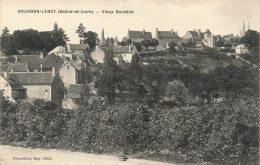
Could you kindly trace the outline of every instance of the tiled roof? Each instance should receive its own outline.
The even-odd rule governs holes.
[[[158,31],[158,36],[157,34],[158,38],[180,38],[175,32],[167,31]]]
[[[69,87],[68,93],[67,97],[72,98],[81,98],[81,93],[84,89],[84,85],[82,84],[70,84]],[[93,86],[93,84],[89,84],[87,85],[90,91],[89,94],[95,94],[94,84]]]
[[[195,36],[199,37],[199,34],[195,31],[189,31],[192,36],[195,37]]]
[[[73,50],[84,50],[89,47],[88,44],[69,44],[70,49]]]
[[[114,50],[115,55],[116,54],[129,53],[129,46],[122,46],[120,47],[115,47]]]
[[[13,69],[14,72],[26,72],[28,67],[29,66],[25,63],[12,63],[8,65],[7,71],[9,72]]]
[[[25,85],[48,85],[52,84],[54,77],[51,72],[18,72],[14,73],[9,73],[9,79],[18,83],[18,84]]]
[[[40,58],[40,55],[17,55],[17,61],[20,63],[27,63],[29,68],[35,68],[40,69],[40,65],[44,60],[44,58]]]
[[[48,54],[57,53],[58,52],[59,53],[64,51],[60,51],[65,47],[61,46],[57,46],[57,47],[50,51]]]
[[[152,33],[151,32],[139,31],[130,31],[128,32],[129,34],[129,38],[150,38],[151,40],[152,36]]]
[[[60,57],[55,55],[56,54],[50,54],[46,56],[46,59],[45,57],[42,63],[42,67],[44,68],[48,68],[55,67],[57,69],[61,68],[62,64],[63,66],[63,61]]]

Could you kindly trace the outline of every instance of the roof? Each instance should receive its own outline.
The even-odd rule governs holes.
[[[116,54],[129,53],[129,46],[122,46],[120,47],[115,47],[114,50],[115,55]]]
[[[40,55],[17,55],[16,58],[17,56],[17,61],[20,63],[27,63],[29,68],[35,68],[40,69],[40,65],[44,60],[44,58],[40,58]]]
[[[194,37],[196,36],[199,37],[199,34],[195,31],[187,31]]]
[[[61,68],[62,64],[63,66],[63,61],[60,57],[55,55],[56,54],[50,54],[46,56],[42,62],[42,67],[44,68],[48,68],[55,67],[57,69]]]
[[[69,86],[68,93],[67,97],[72,98],[81,98],[81,94],[84,89],[84,84],[70,84]],[[95,94],[94,84],[87,84],[88,87],[90,91],[89,90],[89,94]]]
[[[51,72],[18,72],[14,73],[9,73],[9,79],[18,83],[18,84],[25,85],[48,85],[52,84],[54,77]]]
[[[25,63],[12,63],[8,65],[7,71],[9,72],[13,69],[14,72],[26,72],[28,67],[29,66]]]
[[[1,76],[9,83],[12,89],[24,89],[22,85],[17,83],[17,82],[14,81],[9,79],[8,81],[4,76],[4,73],[2,72],[1,71],[0,76]]]
[[[48,54],[57,53],[66,53],[62,51],[64,50],[62,49],[66,49],[62,46],[57,46],[57,47],[50,51]]]
[[[122,42],[126,42],[127,41],[127,37],[123,37],[121,41]]]
[[[160,38],[158,37],[163,38],[180,38],[175,32],[167,31],[158,31],[157,37]]]
[[[87,44],[69,44],[70,49],[73,50],[86,50],[84,49],[89,48],[89,45]]]
[[[150,38],[151,40],[152,36],[152,33],[151,32],[141,31],[128,31],[129,35],[129,38]]]

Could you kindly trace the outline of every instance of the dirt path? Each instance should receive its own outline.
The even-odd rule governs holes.
[[[131,158],[126,161],[119,161],[119,158],[115,156],[98,155],[90,154],[79,152],[75,152],[59,150],[51,149],[35,149],[19,147],[15,147],[6,145],[0,145],[0,165],[57,165],[170,165],[170,163],[165,163],[153,161],[146,160],[132,159]],[[21,158],[23,160],[17,160]]]

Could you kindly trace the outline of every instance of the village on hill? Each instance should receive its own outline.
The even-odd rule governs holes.
[[[0,140],[1,144],[24,146],[28,147],[51,148],[92,153],[121,155],[119,160],[127,161],[127,155],[137,158],[141,158],[178,163],[219,164],[253,164],[258,162],[259,136],[258,100],[259,96],[259,32],[251,29],[249,23],[247,29],[243,20],[240,35],[229,34],[225,35],[214,34],[210,29],[202,29],[187,30],[184,36],[179,36],[177,29],[165,29],[155,28],[154,32],[138,29],[127,29],[124,37],[120,40],[116,37],[106,36],[103,28],[100,34],[86,29],[81,22],[76,30],[80,43],[70,43],[69,39],[64,30],[55,23],[53,29],[49,31],[38,31],[34,29],[16,30],[11,34],[6,26],[1,33],[0,61],[0,101],[1,105],[0,126],[1,133]]]

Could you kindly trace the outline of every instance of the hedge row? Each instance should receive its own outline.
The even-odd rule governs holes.
[[[230,164],[231,162],[235,164],[258,164],[259,131],[258,118],[258,99],[238,100],[205,107],[186,107],[171,109],[151,109],[140,104],[119,103],[111,106],[105,105],[100,101],[95,101],[89,108],[80,108],[74,111],[63,109],[51,102],[45,102],[42,100],[36,100],[32,103],[26,103],[12,104],[2,98],[1,101],[1,116],[0,120],[1,128],[1,144],[7,144],[24,142],[27,146],[66,149],[96,153],[121,153],[145,157],[160,157],[169,161],[180,162],[203,162],[208,161],[223,164]]]

